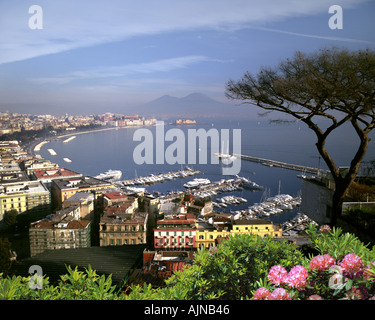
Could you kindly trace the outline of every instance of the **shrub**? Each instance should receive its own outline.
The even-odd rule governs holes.
[[[195,256],[195,260],[192,266],[176,274],[167,280],[167,286],[177,288],[186,292],[185,298],[192,299],[239,299],[249,297],[254,290],[258,280],[266,277],[270,267],[275,264],[282,264],[288,267],[291,267],[304,261],[304,257],[295,245],[287,243],[283,241],[278,242],[273,239],[268,237],[264,238],[250,234],[248,235],[235,235],[224,241],[217,247],[209,249],[199,249]]]
[[[320,300],[323,299],[341,299],[354,300],[375,299],[375,251],[373,247],[372,251],[352,234],[347,233],[343,234],[341,228],[333,228],[333,231],[327,226],[322,226],[319,231],[316,226],[310,225],[307,232],[311,237],[316,249],[320,252],[320,255],[311,257],[307,266],[296,265],[288,271],[283,265],[275,265],[270,268],[266,281],[258,282],[259,287],[253,294],[252,299],[258,300],[293,299]]]

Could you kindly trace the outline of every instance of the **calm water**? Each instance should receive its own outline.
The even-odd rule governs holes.
[[[86,175],[94,176],[111,169],[121,170],[123,174],[122,179],[129,179],[142,176],[181,170],[181,164],[171,165],[165,164],[161,165],[151,164],[137,165],[133,159],[133,149],[141,143],[133,140],[133,135],[137,128],[124,128],[122,129],[96,132],[79,135],[73,140],[67,143],[60,141],[54,141],[44,145],[39,154],[43,157],[57,163],[62,167],[68,168]],[[165,132],[172,128],[177,128],[183,131],[187,140],[187,129],[207,129],[216,128],[220,134],[220,129],[241,129],[241,150],[242,154],[309,166],[327,168],[319,156],[315,146],[315,136],[303,123],[285,124],[269,124],[267,120],[259,121],[236,121],[226,122],[222,120],[199,121],[195,126],[178,127],[166,124],[164,128]],[[268,189],[271,196],[280,192],[296,196],[301,189],[301,181],[297,176],[299,172],[273,167],[269,167],[246,161],[242,161],[240,175],[248,178]],[[346,129],[336,133],[327,143],[327,147],[337,164],[341,166],[347,166],[355,151],[358,141],[352,133]],[[207,164],[185,164],[201,171],[203,175],[197,175],[194,177],[204,177],[216,182],[223,178],[221,164],[211,164],[209,159]],[[183,184],[193,178],[179,179],[146,187],[149,192],[157,191],[162,192],[184,190]],[[221,210],[226,211],[244,209],[256,202],[261,201],[264,191],[253,192],[245,190],[240,192],[230,193],[246,198],[248,203]],[[270,218],[276,223],[280,223],[294,216],[296,209],[292,212],[286,212]],[[375,160],[375,153],[374,142],[369,147],[365,160]],[[54,149],[58,155],[53,156],[46,150],[50,148]],[[71,159],[72,163],[67,163],[63,160],[64,156]],[[155,140],[155,127],[149,127],[152,133]],[[173,142],[165,142],[166,149]],[[228,143],[232,144],[232,135]],[[226,195],[222,193],[219,197]]]

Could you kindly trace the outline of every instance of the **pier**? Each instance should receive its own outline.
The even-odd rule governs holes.
[[[307,166],[300,165],[287,163],[284,162],[267,159],[239,154],[233,154],[217,153],[216,156],[223,159],[232,157],[239,158],[243,160],[249,161],[262,164],[263,165],[271,167],[278,167],[290,170],[313,174],[319,174],[317,173],[324,171],[321,169],[315,168]]]

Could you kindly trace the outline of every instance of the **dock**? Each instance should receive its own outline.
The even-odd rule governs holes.
[[[324,171],[324,170],[307,166],[287,163],[284,162],[267,159],[239,154],[234,154],[216,153],[215,155],[220,158],[236,157],[237,158],[244,160],[262,164],[263,165],[271,167],[278,167],[290,170],[313,174],[317,174],[320,172]]]

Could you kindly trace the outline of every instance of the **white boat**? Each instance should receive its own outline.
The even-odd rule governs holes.
[[[201,178],[197,178],[184,184],[184,187],[189,188],[195,188],[202,185],[206,185],[211,183],[212,182],[208,179]]]
[[[121,179],[122,173],[120,170],[108,170],[107,172],[99,174],[100,175],[95,176],[96,179],[104,180],[108,180],[112,181]]]
[[[69,163],[73,162],[68,158],[63,158],[64,161]]]
[[[248,189],[255,190],[262,190],[263,188],[263,187],[252,181],[244,177],[239,177],[241,176],[236,175],[236,178],[240,180],[242,183],[243,187]]]

